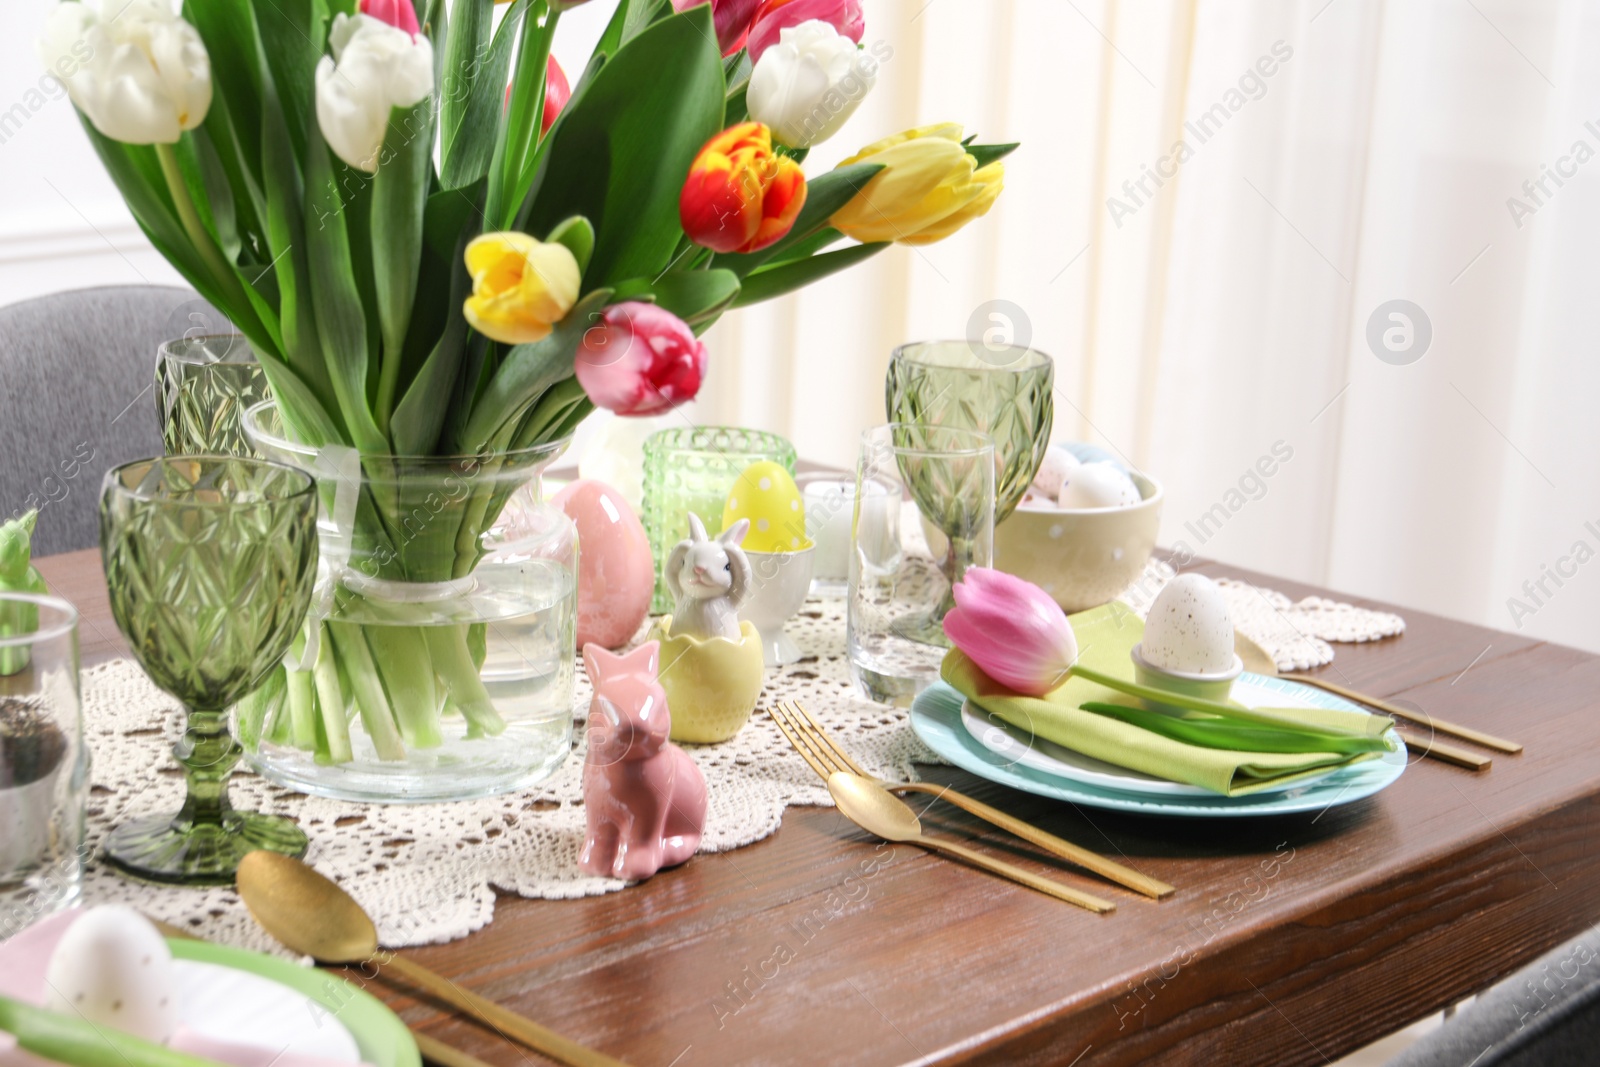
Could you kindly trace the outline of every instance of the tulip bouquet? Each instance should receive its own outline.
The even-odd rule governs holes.
[[[67,88],[95,148],[150,242],[254,345],[289,435],[310,447],[342,445],[359,451],[365,473],[397,457],[466,457],[480,463],[566,437],[597,404],[623,415],[655,414],[694,397],[707,370],[702,335],[725,311],[787,293],[901,243],[938,241],[988,210],[1001,190],[1007,145],[977,145],[954,124],[913,129],[869,146],[830,171],[808,178],[802,167],[808,148],[834,134],[874,85],[885,49],[863,47],[861,0],[620,0],[588,64],[570,81],[550,52],[562,13],[586,0],[514,0],[495,25],[493,0],[186,0],[179,16],[169,0],[67,0],[51,10],[38,50]],[[426,531],[407,528],[417,502],[404,490],[364,484],[355,519],[357,552],[384,581],[439,582],[471,574],[504,497],[469,493],[429,511]],[[460,654],[440,656],[429,641],[441,706],[486,704]],[[402,737],[420,746],[433,736],[402,718]],[[377,664],[406,658],[405,650],[370,648]],[[495,729],[491,708],[473,720],[486,733]],[[379,695],[340,667],[352,689]]]

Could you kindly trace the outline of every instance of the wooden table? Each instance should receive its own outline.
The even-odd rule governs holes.
[[[1060,835],[1116,856],[1180,888],[1159,904],[1098,884],[1120,907],[1101,918],[907,847],[877,846],[830,809],[792,808],[773,837],[734,853],[707,855],[627,891],[566,903],[502,898],[490,928],[449,945],[415,950],[416,960],[633,1065],[994,1063],[999,1064],[1321,1064],[1478,990],[1600,918],[1600,657],[1407,610],[1405,636],[1373,645],[1339,646],[1332,677],[1525,743],[1524,756],[1501,756],[1481,775],[1423,760],[1377,798],[1314,815],[1223,821],[1160,820],[1073,808],[995,787],[948,767],[929,772]],[[109,616],[96,552],[39,560],[54,589],[80,606],[85,663],[119,655],[123,644]],[[375,982],[364,983],[412,1023],[497,1065],[537,1062],[514,1046]],[[928,814],[936,829],[978,838],[981,848],[1047,874],[1052,866],[942,804]],[[1199,570],[1249,578],[1299,597],[1317,589],[1208,565]]]

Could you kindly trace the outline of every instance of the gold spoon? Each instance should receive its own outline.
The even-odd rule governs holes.
[[[888,841],[911,844],[935,852],[945,854],[1038,891],[1097,913],[1108,913],[1115,910],[1114,904],[950,842],[922,836],[920,822],[910,807],[871,779],[837,770],[828,777],[827,786],[840,812],[861,828]]]
[[[1292,672],[1280,673],[1272,656],[1258,644],[1241,632],[1235,631],[1235,649],[1246,671],[1260,675],[1281,677],[1317,687],[1345,698],[1380,710],[1394,717],[1421,724],[1436,732],[1468,740],[1503,752],[1520,753],[1523,746],[1469,728],[1445,722],[1415,711],[1307,674]],[[1486,770],[1492,765],[1492,759],[1461,747],[1413,735],[1407,737],[1408,743],[1425,755],[1476,771]]]
[[[329,964],[360,963],[371,959],[379,950],[375,926],[359,904],[334,883],[297,859],[273,851],[248,852],[238,866],[237,885],[241,898],[264,929],[291,950]],[[578,1044],[399,955],[390,952],[380,968],[452,1006],[498,1032],[571,1067],[626,1067],[623,1062]]]

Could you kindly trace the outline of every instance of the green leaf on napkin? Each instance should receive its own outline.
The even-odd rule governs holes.
[[[1081,704],[1083,710],[1108,716],[1179,741],[1204,747],[1239,751],[1284,753],[1333,752],[1345,754],[1387,751],[1392,747],[1381,737],[1352,737],[1327,733],[1309,725],[1303,728],[1275,728],[1220,718],[1176,714],[1120,704],[1092,701]],[[1282,714],[1289,715],[1290,709],[1283,709]]]

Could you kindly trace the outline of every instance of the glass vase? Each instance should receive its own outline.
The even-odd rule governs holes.
[[[656,567],[657,583],[650,610],[653,615],[673,611],[674,603],[663,576],[663,566],[673,547],[688,535],[687,513],[698,514],[711,537],[720,532],[724,504],[739,475],[752,464],[762,461],[776,461],[793,475],[798,457],[792,444],[781,436],[763,431],[731,427],[702,427],[686,426],[657,431],[644,444],[644,480],[643,519]]]
[[[376,802],[427,802],[479,798],[522,789],[553,774],[571,750],[578,548],[576,529],[563,513],[542,500],[541,474],[566,446],[566,440],[492,455],[450,457],[361,455],[348,448],[316,449],[295,443],[283,430],[273,403],[265,403],[246,413],[246,434],[263,454],[305,469],[317,479],[321,498],[319,591],[301,638],[290,651],[287,668],[272,686],[238,708],[239,733],[251,766],[274,782],[316,795]]]

